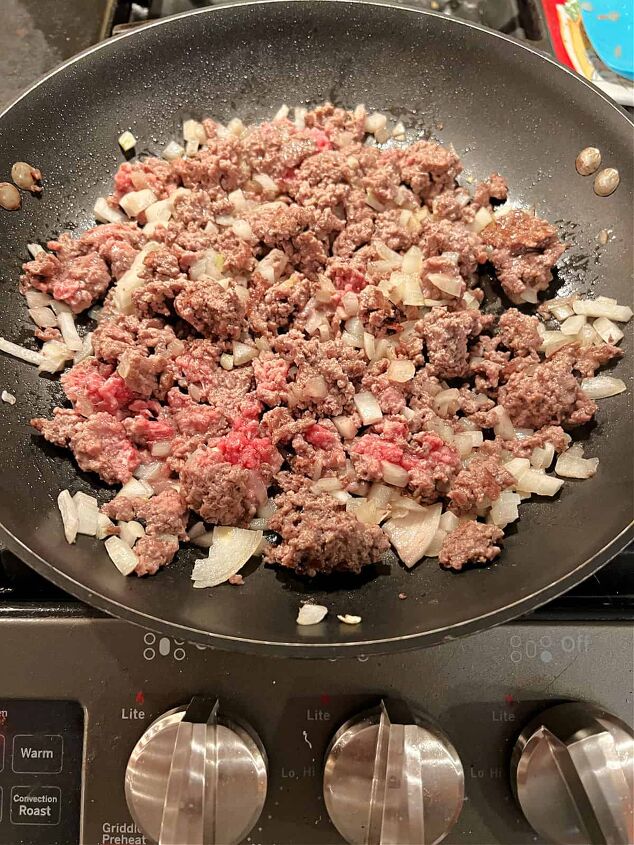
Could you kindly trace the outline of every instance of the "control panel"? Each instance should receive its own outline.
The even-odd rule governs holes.
[[[5,845],[67,845],[79,842],[82,778],[82,762],[84,719],[83,709],[78,702],[57,700],[0,699],[0,844]]]
[[[627,624],[518,623],[414,653],[335,660],[274,659],[210,650],[104,617],[3,621],[0,658],[5,667],[0,784],[3,793],[0,845],[152,845],[214,845],[327,845],[400,843],[463,845],[541,845],[550,842],[626,844],[634,839],[631,653],[634,647],[634,630]],[[44,820],[46,824],[17,825],[10,819],[15,818]]]

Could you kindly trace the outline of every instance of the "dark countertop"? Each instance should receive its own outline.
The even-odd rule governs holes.
[[[2,26],[0,30],[0,108],[4,107],[22,91],[44,74],[70,57],[103,38],[108,29],[115,0],[1,0],[2,14]]]

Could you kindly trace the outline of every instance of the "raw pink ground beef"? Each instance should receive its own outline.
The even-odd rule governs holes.
[[[46,292],[78,314],[104,299],[101,319],[92,334],[92,354],[68,369],[60,381],[71,408],[55,408],[52,418],[31,421],[48,441],[71,450],[80,468],[98,474],[107,485],[125,484],[139,467],[152,469],[153,497],[118,496],[102,508],[115,521],[141,520],[147,532],[135,545],[138,575],[151,574],[171,561],[193,520],[246,527],[269,498],[277,508],[267,524],[279,537],[266,551],[266,560],[309,575],[359,569],[378,560],[389,545],[381,526],[362,523],[346,505],[348,494],[367,496],[371,483],[384,483],[386,466],[404,482],[392,492],[425,505],[439,501],[463,519],[440,550],[440,565],[455,569],[488,562],[499,554],[500,529],[478,522],[501,492],[516,485],[503,463],[551,442],[559,453],[570,441],[565,430],[592,419],[596,409],[579,382],[621,352],[608,344],[582,349],[568,346],[543,361],[539,321],[523,307],[550,283],[553,268],[564,248],[553,225],[518,208],[495,218],[479,232],[473,220],[507,198],[508,184],[497,172],[470,191],[455,182],[463,168],[455,151],[429,140],[380,147],[365,144],[363,107],[351,112],[326,104],[306,113],[302,129],[285,117],[250,127],[236,136],[208,118],[201,125],[208,138],[199,151],[171,161],[151,157],[120,165],[109,202],[114,209],[129,192],[148,189],[170,205],[170,220],[148,226],[145,211],[132,222],[98,225],[76,239],[65,233],[22,269],[21,289]],[[492,264],[504,292],[518,305],[497,317],[480,311],[479,268]],[[414,281],[428,305],[405,305],[392,276],[408,249],[418,256]],[[521,439],[505,440],[492,429],[499,423],[499,404],[515,426],[528,430]],[[354,397],[371,392],[382,413],[367,425]],[[395,380],[394,358],[414,363],[414,378]],[[484,443],[464,452],[464,438],[483,431]],[[123,307],[119,295],[132,276],[136,287]],[[433,282],[439,276],[456,288],[451,295]],[[60,339],[56,328],[39,336]]]

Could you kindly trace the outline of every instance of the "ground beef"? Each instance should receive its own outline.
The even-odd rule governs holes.
[[[247,525],[254,516],[258,506],[266,497],[266,489],[257,470],[223,461],[221,456],[204,445],[191,454],[180,473],[181,491],[189,507],[198,513],[205,521],[221,525]]]
[[[494,318],[472,310],[457,312],[450,312],[441,308],[434,308],[421,321],[421,332],[424,338],[429,361],[428,371],[441,378],[465,377],[469,371],[468,340],[493,323]]]
[[[444,540],[439,555],[440,566],[460,571],[466,564],[487,564],[499,556],[501,550],[497,544],[503,537],[503,531],[494,525],[488,525],[472,520],[468,520],[457,526]]]
[[[537,317],[522,314],[517,309],[511,308],[504,312],[500,317],[498,323],[498,339],[503,346],[517,354],[522,355],[538,350],[542,342],[538,329],[540,323]]]
[[[513,210],[504,215],[483,230],[480,234],[482,241],[491,248],[490,259],[496,270],[498,278],[504,290],[513,301],[521,301],[522,294],[527,290],[537,291],[544,290],[550,283],[552,276],[551,270],[565,249],[564,245],[559,240],[556,228],[545,221],[521,210]]]
[[[462,170],[462,166],[456,153],[436,143],[428,141],[419,141],[404,149],[395,151],[393,155],[399,170],[402,182],[410,186],[415,194],[425,200],[429,200],[454,184],[456,178]]]
[[[147,534],[152,536],[168,534],[184,539],[188,518],[188,509],[184,498],[175,488],[169,487],[141,504],[137,511],[137,516],[145,522]]]
[[[111,281],[110,272],[104,260],[96,252],[73,257],[64,262],[52,254],[42,253],[33,260],[23,265],[24,275],[21,279],[22,289],[33,288],[51,294],[54,298],[69,305],[75,314],[85,310],[104,294]]]
[[[213,339],[236,339],[240,337],[246,309],[244,300],[239,296],[234,286],[223,287],[212,279],[203,276],[195,281],[188,281],[183,289],[174,299],[174,307],[178,315],[189,323],[204,336]]]
[[[139,539],[134,547],[134,551],[138,558],[138,562],[134,571],[137,576],[153,575],[162,567],[170,563],[178,551],[179,547],[178,537],[167,535],[160,536],[145,536]]]
[[[473,205],[479,207],[490,207],[492,199],[501,202],[505,201],[508,196],[508,185],[506,180],[497,173],[493,173],[488,179],[477,184],[474,192]]]
[[[79,413],[72,409],[60,408],[55,408],[53,412],[53,418],[50,420],[43,418],[35,418],[30,421],[30,425],[38,431],[49,442],[61,447],[68,447],[72,437],[84,419]]]
[[[481,459],[476,455],[465,468],[460,471],[453,482],[449,491],[450,509],[459,515],[470,513],[486,505],[492,504],[499,496],[503,490],[514,485],[516,480],[514,476],[509,472],[493,457]]]
[[[278,496],[275,501],[277,509],[269,521],[269,528],[281,536],[281,545],[270,546],[265,555],[266,562],[294,569],[297,573],[310,576],[348,571],[358,573],[364,566],[378,561],[389,545],[387,538],[379,527],[363,524],[345,510],[345,506],[328,494],[314,494],[305,489],[297,492],[289,491]]]
[[[542,447],[546,444],[550,444],[554,446],[556,452],[561,453],[567,449],[571,439],[560,426],[554,426],[550,425],[542,428],[525,438],[508,441],[501,441],[501,445],[508,451],[517,457],[530,457],[533,449]]]
[[[569,360],[555,358],[511,375],[507,383],[501,387],[498,396],[499,403],[505,407],[514,425],[523,428],[539,429],[549,425],[575,426],[590,421],[596,411],[596,404],[586,396],[572,372]]]
[[[557,352],[553,357],[571,362],[573,368],[583,378],[593,377],[597,369],[614,360],[623,357],[623,350],[611,344],[604,343],[600,345],[583,348],[578,348],[573,346],[565,347]]]
[[[70,437],[70,447],[80,468],[88,472],[96,472],[107,484],[124,483],[130,479],[134,470],[140,463],[140,456],[128,438],[123,424],[107,412],[97,412],[76,427]]]

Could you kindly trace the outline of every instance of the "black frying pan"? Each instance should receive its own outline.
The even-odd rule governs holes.
[[[121,130],[131,126],[142,150],[158,151],[179,132],[183,117],[210,115],[225,122],[236,114],[250,122],[271,117],[281,104],[318,103],[327,99],[351,107],[360,102],[401,119],[412,133],[423,131],[457,146],[468,174],[481,179],[496,169],[508,177],[514,198],[537,206],[539,214],[559,223],[572,247],[561,268],[559,283],[564,289],[607,294],[627,303],[631,298],[633,125],[615,105],[585,81],[527,47],[476,26],[401,7],[365,3],[297,0],[220,7],[168,20],[97,46],[44,79],[0,117],[0,178],[7,178],[12,161],[25,159],[43,170],[46,188],[40,201],[26,197],[22,212],[0,215],[1,336],[20,342],[31,335],[16,280],[27,242],[46,239],[65,229],[91,226],[93,199],[106,192],[121,157],[116,140]],[[492,567],[453,575],[426,561],[409,573],[397,564],[366,571],[360,578],[311,584],[260,565],[239,589],[226,585],[211,591],[192,590],[189,578],[193,553],[181,553],[180,560],[152,579],[121,578],[98,543],[82,536],[72,548],[65,544],[54,499],[61,488],[95,489],[94,479],[78,473],[68,454],[45,446],[26,424],[31,416],[48,415],[60,393],[56,383],[38,376],[34,368],[0,357],[0,388],[9,388],[19,399],[14,407],[2,405],[0,520],[7,545],[42,575],[91,604],[135,622],[193,641],[246,651],[328,657],[402,649],[436,643],[508,620],[563,592],[596,570],[625,545],[632,516],[632,391],[602,403],[595,430],[586,432],[589,453],[602,459],[595,479],[566,485],[557,501],[524,504],[518,532],[509,535],[502,560]],[[605,163],[621,169],[621,186],[609,199],[594,196],[591,181],[574,173],[577,150],[591,144],[601,148]],[[332,609],[320,626],[297,628],[295,618],[300,601],[310,597]],[[336,613],[358,613],[364,620],[356,628],[337,623]],[[599,250],[595,237],[604,227],[614,232],[609,245]],[[631,357],[617,367],[622,379],[631,375]]]

